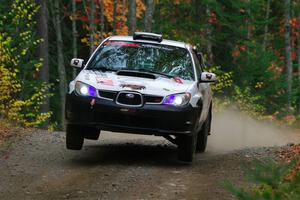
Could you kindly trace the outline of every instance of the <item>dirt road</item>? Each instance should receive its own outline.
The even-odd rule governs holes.
[[[193,165],[186,165],[178,163],[176,157],[176,147],[165,140],[157,137],[111,133],[107,132],[102,132],[100,141],[90,141],[86,142],[83,150],[78,152],[66,151],[63,132],[49,133],[41,131],[13,143],[11,147],[0,155],[0,199],[111,199],[226,199],[233,199],[231,195],[220,187],[220,183],[226,179],[238,184],[242,184],[244,179],[239,165],[258,155],[251,147],[262,146],[266,147],[277,145],[283,145],[289,142],[300,142],[299,136],[279,130],[257,122],[236,112],[226,112],[216,116],[213,123],[213,134],[209,139],[208,151],[203,154],[197,154]]]

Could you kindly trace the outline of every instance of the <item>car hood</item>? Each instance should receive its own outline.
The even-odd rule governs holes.
[[[73,82],[73,86],[76,81],[80,81],[90,85],[94,87],[99,90],[105,90],[118,91],[125,90],[136,91],[144,94],[165,96],[171,94],[177,93],[186,92],[193,83],[193,81],[189,81],[181,79],[166,78],[162,76],[158,76],[156,79],[144,78],[129,76],[118,75],[114,72],[106,72],[86,70],[82,70],[75,80]]]

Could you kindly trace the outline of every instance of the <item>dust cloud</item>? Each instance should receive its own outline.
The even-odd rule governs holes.
[[[212,134],[209,136],[207,149],[204,155],[214,155],[225,154],[237,150],[255,147],[261,147],[282,146],[291,143],[300,143],[300,133],[297,134],[291,130],[277,127],[269,123],[257,121],[246,115],[236,110],[227,110],[219,113],[214,113],[212,124]],[[171,145],[171,143],[161,137],[143,135],[139,135],[119,133],[112,133],[104,131],[101,134],[102,141],[105,141],[110,144],[127,143],[143,144],[145,145],[162,144]]]
[[[300,134],[293,133],[291,130],[286,129],[277,127],[274,125],[264,122],[257,121],[237,111],[231,110],[227,110],[220,113],[215,114],[213,119],[212,126],[212,134],[208,140],[208,145],[207,152],[220,154],[236,150],[254,147],[264,147],[285,145],[289,143],[300,143]]]

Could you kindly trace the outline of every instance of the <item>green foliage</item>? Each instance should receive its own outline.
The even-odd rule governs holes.
[[[25,126],[35,126],[40,124],[50,117],[51,113],[41,113],[40,108],[46,97],[50,95],[47,92],[50,86],[46,84],[37,78],[39,69],[41,66],[41,61],[34,56],[37,45],[43,41],[36,38],[34,30],[36,22],[34,20],[38,8],[33,0],[16,0],[11,3],[9,10],[1,10],[1,12],[6,14],[0,16],[0,114],[1,116]]]
[[[240,56],[236,57],[234,62],[236,66],[236,71],[239,76],[235,77],[235,82],[242,90],[246,90],[251,95],[257,97],[257,102],[266,108],[266,112],[271,114],[277,111],[285,113],[285,111],[281,110],[286,102],[286,96],[284,91],[285,87],[285,77],[281,75],[282,71],[282,64],[283,64],[273,52],[268,50],[263,50],[262,46],[253,41],[249,43],[244,43],[246,50],[240,53]]]
[[[237,187],[232,184],[228,182],[224,183],[225,188],[229,191],[236,197],[241,200],[283,200],[281,199],[291,200],[300,199],[300,173],[298,170],[291,179],[287,179],[290,175],[290,174],[296,166],[297,162],[296,160],[288,164],[279,164],[272,160],[265,161],[256,161],[253,168],[247,168],[246,173],[248,180],[251,184],[245,187]]]
[[[218,94],[224,94],[226,89],[228,89],[232,87],[233,85],[233,72],[226,72],[222,71],[220,66],[215,66],[210,68],[209,67],[208,71],[216,74],[217,76],[217,82],[215,82],[212,86],[212,90]]]
[[[208,69],[209,72],[212,72],[216,74],[217,76],[217,81],[211,85],[214,92],[214,96],[217,98],[214,98],[214,105],[213,107],[215,112],[221,111],[229,106],[231,101],[229,97],[227,96],[226,95],[226,91],[228,91],[232,89],[233,85],[233,73],[231,72],[224,72],[221,68],[220,66],[213,66]]]
[[[235,86],[234,89],[234,94],[232,97],[233,101],[238,108],[242,111],[253,117],[258,118],[259,118],[265,115],[265,111],[266,109],[262,104],[261,106],[260,102],[263,98],[262,96],[256,95],[251,94],[249,86],[243,89],[239,88],[241,87]]]

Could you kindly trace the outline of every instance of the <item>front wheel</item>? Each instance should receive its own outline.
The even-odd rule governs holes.
[[[84,142],[84,136],[82,131],[82,127],[74,125],[67,125],[66,130],[66,148],[72,150],[81,150]]]
[[[187,135],[189,136],[183,135],[185,136],[180,136],[178,139],[178,158],[180,161],[187,162],[192,162],[195,153],[197,140],[197,135],[198,134],[194,133],[191,135]]]
[[[83,132],[84,136],[85,139],[94,140],[98,140],[100,135],[100,130],[95,128],[90,127],[86,127]]]
[[[201,153],[205,152],[207,144],[208,136],[210,133],[211,125],[211,121],[212,117],[211,108],[206,119],[202,126],[202,127],[198,134],[196,149],[197,152]]]

